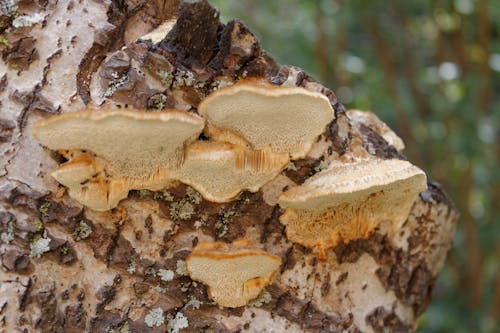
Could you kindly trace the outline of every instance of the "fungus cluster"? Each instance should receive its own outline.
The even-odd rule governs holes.
[[[190,276],[194,280],[199,281],[209,286],[208,292],[210,297],[223,307],[237,307],[246,305],[248,301],[256,298],[269,283],[281,264],[281,258],[270,254],[257,248],[248,239],[239,239],[230,244],[219,242],[200,242],[186,259],[186,267]]]
[[[426,177],[424,172],[406,161],[396,159],[386,160],[370,158],[349,163],[332,164],[328,169],[324,170],[307,180],[303,185],[292,188],[281,195],[279,199],[279,205],[286,210],[279,219],[286,227],[287,238],[293,241],[313,249],[318,253],[320,258],[324,258],[326,249],[334,247],[341,242],[346,243],[353,239],[366,238],[383,221],[391,221],[394,231],[398,229],[408,216],[413,204],[418,197],[418,193],[426,189]]]
[[[317,136],[321,134],[333,116],[333,110],[327,98],[318,93],[310,92],[302,88],[286,88],[256,81],[246,81],[216,91],[199,105],[200,116],[181,111],[149,112],[129,109],[111,110],[87,110],[55,116],[37,123],[34,128],[34,135],[44,146],[60,152],[70,160],[51,173],[58,182],[68,187],[69,196],[93,210],[108,210],[117,206],[120,200],[127,197],[129,190],[160,190],[177,181],[190,185],[201,193],[205,199],[214,202],[228,202],[244,190],[255,192],[281,172],[292,158],[305,156]],[[206,141],[196,140],[203,130],[210,140]]]

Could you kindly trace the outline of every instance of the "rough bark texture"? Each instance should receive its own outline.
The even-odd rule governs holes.
[[[48,174],[62,159],[41,146],[31,136],[33,122],[57,113],[74,111],[89,106],[135,107],[152,109],[175,108],[196,113],[197,104],[213,90],[246,77],[261,77],[276,85],[298,86],[323,93],[335,108],[336,116],[307,158],[296,161],[275,180],[276,185],[300,184],[331,161],[341,159],[346,152],[361,150],[383,159],[404,157],[368,124],[353,126],[333,92],[322,86],[299,68],[279,65],[262,50],[256,37],[238,20],[220,24],[218,12],[204,1],[180,5],[177,15],[177,1],[7,1],[0,5],[1,54],[0,71],[0,260],[0,332],[267,332],[408,332],[413,330],[415,321],[430,302],[433,286],[451,243],[457,214],[452,204],[438,184],[430,182],[427,190],[420,195],[403,227],[395,233],[384,223],[367,239],[353,241],[327,252],[326,261],[320,261],[308,250],[287,240],[271,186],[266,186],[258,193],[243,193],[231,203],[221,204],[195,200],[183,184],[165,192],[134,192],[113,211],[98,213],[84,208],[68,197]],[[249,238],[261,248],[282,258],[282,268],[259,299],[244,307],[232,309],[218,307],[208,298],[205,285],[191,281],[184,268],[184,260],[198,241],[217,240],[229,242],[241,237]],[[177,23],[159,44],[138,39],[163,21],[177,16]],[[159,307],[164,313],[164,321],[152,328],[149,314]],[[25,15],[35,21],[21,26],[17,15]],[[187,215],[175,213],[184,205],[192,208]],[[173,279],[165,278],[165,269],[174,272]]]

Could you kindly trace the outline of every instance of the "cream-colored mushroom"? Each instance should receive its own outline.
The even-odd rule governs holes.
[[[347,114],[353,125],[358,126],[362,124],[369,127],[373,129],[381,136],[391,145],[395,147],[398,152],[402,152],[405,147],[403,140],[381,120],[373,113],[369,111],[353,110],[348,110]]]
[[[243,81],[231,86],[222,88],[214,92],[200,103],[198,111],[207,118],[208,126],[208,135],[220,141],[226,141],[241,145],[245,143],[255,150],[269,149],[276,153],[288,153],[293,159],[305,157],[316,138],[325,130],[326,126],[334,117],[333,110],[328,100],[324,95],[298,87],[281,87],[259,81]]]
[[[175,177],[184,183],[190,185],[202,194],[205,199],[215,202],[227,202],[234,198],[241,190],[258,191],[266,183],[278,175],[287,164],[289,160],[287,154],[276,154],[267,150],[257,151],[246,149],[240,146],[227,143],[201,141],[188,146],[183,166],[177,172]]]
[[[182,162],[184,145],[197,138],[204,126],[204,120],[189,113],[172,110],[165,112],[149,112],[134,110],[85,110],[80,112],[68,113],[50,118],[37,123],[34,127],[34,136],[45,146],[54,150],[66,149],[73,150],[88,150],[106,161],[109,167],[108,171],[112,176],[127,178],[149,178],[157,174],[161,169],[178,167]]]
[[[330,168],[321,172],[307,180],[303,185],[291,188],[280,196],[279,205],[286,210],[279,219],[286,227],[287,237],[292,241],[313,249],[319,254],[320,258],[324,258],[326,249],[337,246],[341,242],[346,243],[354,239],[367,238],[381,221],[391,221],[394,231],[398,229],[407,218],[411,208],[417,197],[418,193],[426,189],[426,177],[424,172],[406,161],[400,160],[383,160],[373,158],[350,163],[333,163]]]
[[[122,110],[108,111],[86,110],[80,112],[64,114],[37,123],[34,128],[34,135],[43,145],[55,150],[65,149],[64,154],[70,160],[51,173],[58,182],[68,187],[68,194],[75,200],[92,209],[102,211],[116,207],[120,200],[127,197],[129,190],[134,189],[160,190],[172,181],[172,172],[182,164],[184,153],[184,146],[195,139],[203,129],[204,120],[196,116],[183,112],[173,110],[161,113],[151,113],[134,110]]]
[[[200,242],[186,259],[186,267],[189,274],[192,279],[208,285],[209,296],[221,306],[230,307],[237,307],[245,305],[260,294],[264,287],[268,285],[281,263],[281,258],[277,257],[255,247],[250,240],[241,239],[230,244],[219,242]]]

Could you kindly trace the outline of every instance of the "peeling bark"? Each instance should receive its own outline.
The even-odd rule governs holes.
[[[178,1],[41,1],[37,6],[25,1],[10,1],[24,15],[43,14],[43,20],[30,26],[17,28],[12,26],[14,12],[2,11],[0,23],[11,27],[1,31],[8,44],[1,46],[0,79],[0,261],[0,332],[175,332],[176,322],[181,332],[262,332],[271,331],[304,332],[408,332],[431,300],[432,289],[452,241],[457,211],[440,186],[432,182],[417,200],[405,224],[394,233],[387,223],[382,223],[369,238],[356,240],[327,251],[325,260],[320,262],[310,250],[287,240],[273,189],[302,183],[332,161],[341,161],[346,154],[360,151],[384,159],[405,157],[368,123],[350,119],[332,91],[324,87],[299,68],[278,64],[263,50],[254,34],[237,20],[224,24],[219,22],[218,12],[205,1],[181,4],[177,16]],[[203,200],[192,200],[192,191],[183,184],[159,192],[135,191],[112,212],[95,212],[83,207],[69,197],[48,174],[61,162],[61,157],[41,147],[30,134],[33,123],[54,113],[75,111],[85,106],[134,107],[155,110],[174,108],[196,113],[197,104],[215,89],[248,77],[263,78],[276,85],[297,86],[325,94],[337,115],[306,157],[297,161],[258,193],[244,192],[231,203],[219,204]],[[233,309],[218,307],[209,299],[206,286],[191,280],[185,270],[184,260],[198,242],[215,240],[230,242],[242,237],[250,239],[260,248],[282,258],[281,269],[261,296],[247,306]],[[177,22],[159,44],[139,38],[166,20],[174,18]],[[157,307],[163,311],[164,321],[154,328],[145,317]],[[186,216],[175,213],[187,202],[192,210]],[[163,271],[173,272],[173,279],[164,279]],[[186,318],[188,327],[178,324],[179,318]]]

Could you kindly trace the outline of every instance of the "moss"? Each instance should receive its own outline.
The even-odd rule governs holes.
[[[60,249],[60,253],[63,255],[67,255],[69,250],[68,247],[64,246],[63,245]]]
[[[2,36],[0,36],[0,43],[4,45],[5,47],[9,47],[9,43],[7,39],[6,39]]]
[[[46,201],[41,205],[39,209],[40,217],[43,218],[47,218],[48,216],[48,211],[51,205],[51,203]]]
[[[115,328],[111,329],[106,332],[110,333],[129,333],[130,331],[130,330],[128,322],[124,322],[124,323]]]
[[[86,222],[82,220],[79,223],[75,229],[73,233],[73,238],[74,236],[75,241],[79,241],[88,238],[92,232],[91,226],[86,223]]]
[[[37,219],[36,219],[34,223],[37,230],[39,231],[43,230],[44,226],[44,225],[41,220]]]

